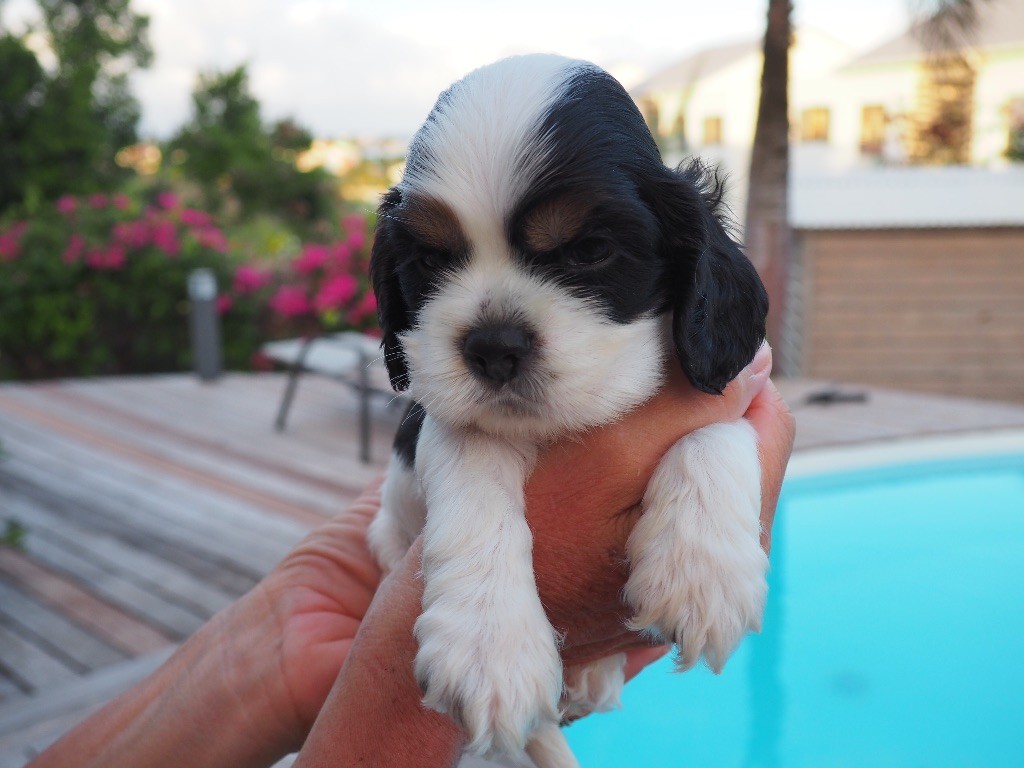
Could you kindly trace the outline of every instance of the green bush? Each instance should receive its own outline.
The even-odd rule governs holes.
[[[347,219],[347,234],[336,243],[304,245],[293,259],[264,265],[257,259],[245,264],[231,252],[229,236],[204,212],[182,206],[175,195],[164,192],[150,201],[124,195],[65,198],[28,219],[0,226],[0,378],[37,378],[179,371],[191,368],[188,322],[187,278],[197,267],[213,270],[222,289],[220,304],[225,365],[231,368],[249,368],[260,344],[269,338],[353,327],[371,329],[376,315],[366,276],[365,220]]]

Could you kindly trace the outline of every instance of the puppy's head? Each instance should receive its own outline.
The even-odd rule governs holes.
[[[753,356],[764,336],[767,299],[757,275],[719,219],[721,191],[716,179],[696,163],[681,171],[667,170],[636,106],[615,79],[593,65],[552,56],[528,56],[504,60],[470,74],[443,93],[412,143],[403,180],[382,199],[371,267],[383,334],[385,358],[394,388],[410,392],[436,418],[486,429],[539,436],[603,423],[648,398],[661,382],[664,358],[671,346],[692,383],[707,392],[719,392]]]

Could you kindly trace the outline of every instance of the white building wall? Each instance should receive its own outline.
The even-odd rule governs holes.
[[[973,117],[971,163],[986,165],[1003,163],[1007,146],[1009,127],[1007,107],[1011,100],[1017,98],[1024,99],[1024,48],[1014,50],[990,51],[981,55],[979,62],[979,71],[975,86],[975,108]]]

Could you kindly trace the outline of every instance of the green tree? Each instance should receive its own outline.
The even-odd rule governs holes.
[[[24,42],[6,34],[3,39],[3,64],[14,63],[14,71],[0,66],[0,91],[13,93],[23,116],[8,124],[6,112],[0,132],[7,144],[8,136],[16,136],[8,147],[22,159],[14,166],[4,165],[14,173],[4,181],[0,209],[21,202],[32,208],[36,203],[66,193],[85,193],[115,186],[121,174],[114,161],[117,150],[135,140],[140,108],[128,89],[127,76],[133,68],[149,66],[152,54],[147,38],[148,17],[132,11],[130,0],[37,0],[42,22],[34,31],[42,35],[55,58],[55,69],[49,74],[28,62]]]
[[[21,40],[9,34],[3,34],[0,38],[0,126],[0,212],[22,201],[30,172],[31,157],[25,153],[39,130],[43,129],[40,119],[46,86],[46,77],[34,54],[26,48]]]
[[[243,215],[261,212],[277,214],[302,227],[328,215],[332,203],[323,171],[300,172],[295,164],[296,155],[310,146],[312,135],[291,120],[281,121],[267,129],[263,126],[258,102],[250,91],[246,67],[242,65],[228,72],[200,74],[193,95],[193,117],[169,143],[170,153],[187,176],[199,182],[213,206],[230,210],[232,201],[237,201]]]

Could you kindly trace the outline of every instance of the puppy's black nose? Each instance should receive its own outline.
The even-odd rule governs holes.
[[[533,345],[533,334],[520,326],[496,325],[472,329],[463,340],[462,354],[472,372],[483,379],[499,384],[508,383],[520,373],[525,362],[530,357]]]

